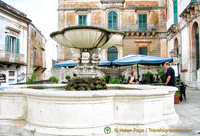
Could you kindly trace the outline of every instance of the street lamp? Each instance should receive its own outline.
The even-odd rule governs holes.
[[[170,49],[172,50],[168,53],[170,53],[170,57],[173,58],[174,56],[174,49]]]

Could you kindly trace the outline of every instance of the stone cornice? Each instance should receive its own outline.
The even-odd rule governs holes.
[[[4,12],[4,13],[14,17],[18,19],[22,20],[27,23],[30,23],[32,21],[30,19],[26,17],[26,14],[25,14],[9,5],[0,0],[0,11]]]

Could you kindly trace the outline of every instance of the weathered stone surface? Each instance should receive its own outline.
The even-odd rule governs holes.
[[[131,90],[117,90],[95,91],[88,92],[86,91],[50,91],[44,90],[44,91],[32,89],[23,89],[18,86],[17,88],[8,89],[4,91],[0,91],[1,110],[0,115],[1,119],[0,120],[0,134],[8,134],[27,136],[31,136],[35,135],[42,136],[55,136],[64,135],[68,136],[73,135],[91,135],[100,136],[105,135],[104,129],[107,125],[113,130],[118,127],[121,128],[136,128],[140,129],[145,128],[153,128],[158,129],[162,128],[166,129],[170,126],[177,123],[178,117],[174,109],[174,94],[177,89],[173,87],[169,87],[141,85],[110,85],[110,87],[127,88],[131,88]],[[155,131],[154,133],[143,133],[147,136],[155,135]],[[112,131],[112,136],[117,136],[119,133]],[[44,86],[48,88],[48,85]]]

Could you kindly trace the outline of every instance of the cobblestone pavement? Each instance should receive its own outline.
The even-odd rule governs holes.
[[[168,135],[171,136],[200,136],[200,90],[188,89],[187,87],[186,93],[187,101],[184,101],[178,104],[175,104],[175,108],[177,113],[179,116],[179,120],[178,124],[175,125],[170,128],[179,129],[192,129],[192,131],[190,132],[181,132],[170,134]]]

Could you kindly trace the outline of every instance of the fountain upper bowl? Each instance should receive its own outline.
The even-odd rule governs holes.
[[[96,48],[107,48],[113,46],[121,41],[125,36],[126,35],[122,32],[121,32],[110,30],[105,29],[100,27],[90,26],[70,26],[72,27],[67,27],[60,31],[57,31],[50,34],[50,38],[51,37],[57,42],[60,44],[69,48],[89,49]]]

